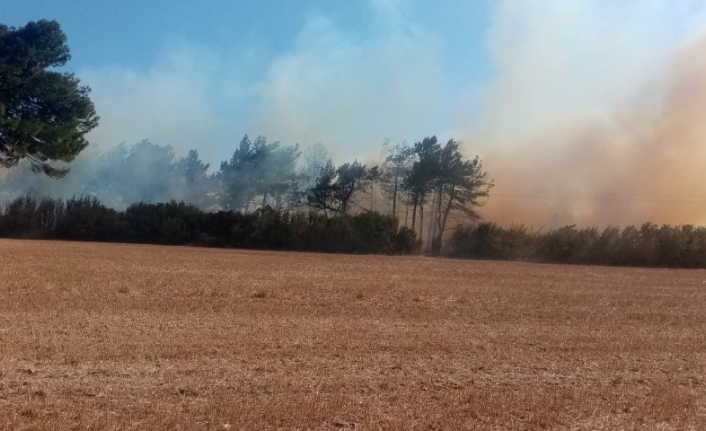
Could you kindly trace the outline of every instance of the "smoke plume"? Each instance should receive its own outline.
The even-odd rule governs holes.
[[[485,148],[485,166],[496,180],[496,186],[482,214],[487,219],[503,224],[514,222],[551,227],[563,224],[594,225],[599,226],[637,224],[648,222],[677,224],[706,222],[706,185],[703,172],[706,165],[706,128],[703,117],[706,110],[706,34],[693,35],[702,20],[686,21],[680,26],[668,21],[683,17],[703,17],[690,11],[672,14],[664,2],[625,2],[629,7],[597,6],[597,2],[575,2],[553,3],[551,8],[517,6],[526,3],[508,2],[499,6],[499,16],[491,41],[500,74],[489,96],[484,125],[467,140]]]

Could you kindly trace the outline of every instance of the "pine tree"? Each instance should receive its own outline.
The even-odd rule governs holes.
[[[7,167],[15,166],[21,159],[29,159],[32,170],[54,177],[64,176],[69,169],[53,167],[49,161],[71,162],[88,144],[84,135],[99,124],[93,104],[89,97],[90,87],[80,85],[80,81],[71,73],[62,73],[49,69],[62,66],[71,58],[66,36],[56,21],[42,21],[30,22],[24,27],[16,28],[0,25],[0,165]]]

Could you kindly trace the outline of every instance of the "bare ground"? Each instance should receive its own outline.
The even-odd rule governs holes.
[[[580,267],[498,262],[458,261],[417,257],[346,256],[147,246],[0,240],[0,430],[47,429],[59,430],[118,429],[165,430],[311,429],[404,430],[417,429],[706,430],[706,271]]]

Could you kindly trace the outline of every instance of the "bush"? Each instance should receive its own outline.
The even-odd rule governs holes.
[[[535,253],[534,249],[537,247],[537,234],[526,227],[518,225],[513,225],[509,228],[503,228],[492,223],[482,223],[475,226],[457,226],[450,239],[447,252],[450,256],[483,259],[494,259],[509,260],[526,259]]]
[[[16,198],[5,205],[0,222],[0,234],[7,237],[26,238],[39,238],[45,236],[52,228],[64,211],[62,200],[40,199],[35,195],[29,193],[28,195]]]
[[[405,227],[400,228],[395,236],[393,247],[392,254],[399,254],[404,255],[417,253],[422,245],[421,241],[416,238],[415,232],[412,229]]]
[[[367,254],[368,253],[382,252],[390,254],[394,252],[396,236],[399,232],[397,219],[390,216],[386,216],[376,212],[371,211],[355,215],[352,219],[353,234],[355,241],[353,245],[354,252]]]
[[[120,226],[118,213],[114,210],[105,207],[100,204],[97,198],[86,197],[70,198],[66,203],[66,208],[63,216],[57,223],[55,229],[48,235],[53,238],[92,241],[114,241],[119,238]]]

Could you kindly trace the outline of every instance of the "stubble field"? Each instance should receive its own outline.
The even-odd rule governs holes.
[[[59,430],[112,429],[168,430],[313,429],[399,430],[422,429],[534,430],[706,429],[706,271],[553,266],[519,263],[459,261],[418,257],[346,256],[147,246],[0,240],[0,430],[47,429]]]

